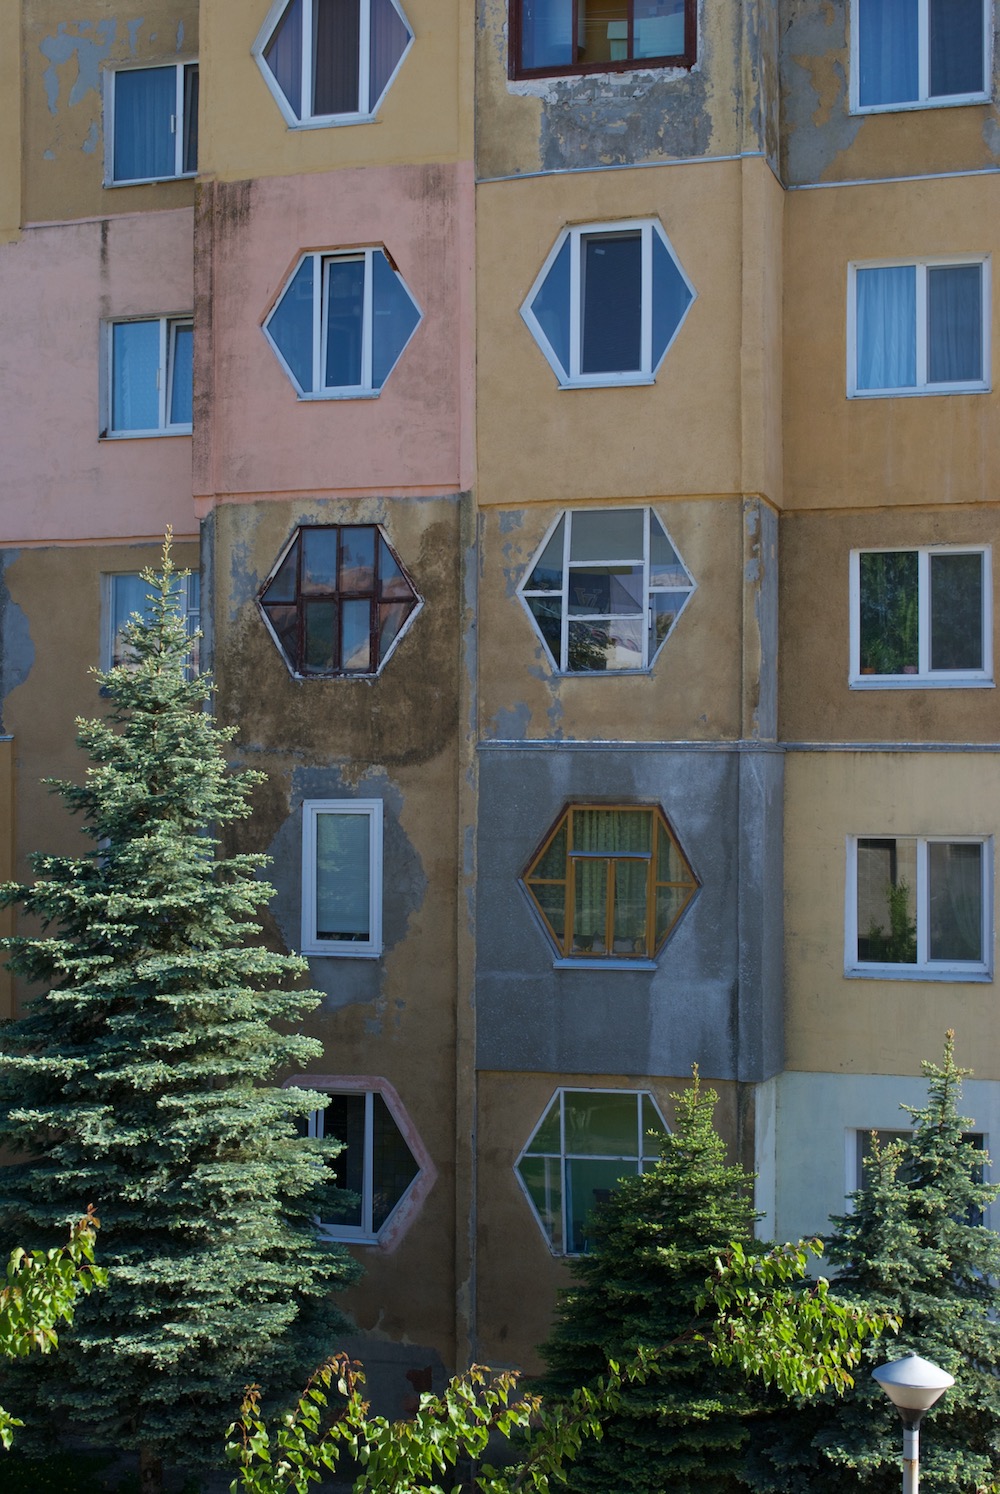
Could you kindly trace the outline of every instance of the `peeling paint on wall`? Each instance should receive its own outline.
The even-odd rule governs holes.
[[[50,114],[57,114],[62,84],[59,69],[75,61],[77,71],[69,90],[68,107],[78,105],[90,91],[101,92],[101,64],[107,59],[116,38],[117,23],[113,18],[100,21],[59,22],[55,36],[45,37],[38,47],[49,64],[42,75]],[[68,30],[70,25],[77,27],[75,33]],[[138,22],[129,25],[142,25]]]
[[[18,560],[20,553],[17,549],[0,553],[0,643],[2,647],[0,654],[0,733],[4,730],[2,712],[9,694],[28,678],[35,660],[35,650],[27,616],[23,609],[11,599],[6,580],[6,570]]]

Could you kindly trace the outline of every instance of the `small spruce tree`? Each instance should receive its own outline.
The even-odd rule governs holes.
[[[899,1487],[901,1446],[899,1417],[869,1375],[878,1362],[913,1351],[955,1376],[955,1384],[928,1416],[921,1449],[921,1487],[928,1494],[976,1494],[1000,1473],[1000,1239],[981,1223],[983,1211],[1000,1190],[981,1181],[985,1154],[963,1138],[973,1123],[958,1113],[962,1079],[971,1072],[955,1066],[953,1033],[948,1032],[942,1065],[923,1063],[929,1095],[924,1107],[901,1106],[912,1117],[913,1135],[874,1152],[864,1186],[853,1195],[853,1213],[832,1219],[836,1231],[826,1244],[827,1258],[840,1269],[832,1284],[838,1296],[897,1314],[903,1322],[897,1340],[869,1346],[852,1395],[776,1414],[765,1427],[750,1464],[750,1486],[761,1494],[842,1494],[846,1481],[861,1494],[895,1494]]]
[[[749,1244],[753,1235],[752,1176],[725,1161],[725,1145],[712,1124],[717,1094],[701,1088],[696,1067],[691,1088],[672,1097],[675,1104],[675,1129],[663,1139],[661,1159],[642,1175],[624,1180],[592,1216],[590,1253],[573,1261],[574,1285],[560,1293],[554,1336],[540,1348],[548,1368],[540,1386],[544,1394],[566,1399],[578,1387],[596,1382],[612,1360],[625,1361],[641,1347],[660,1350],[654,1372],[647,1381],[622,1387],[619,1410],[606,1421],[602,1441],[587,1441],[567,1473],[568,1488],[576,1494],[718,1494],[732,1492],[755,1396],[739,1369],[724,1370],[713,1362],[709,1345],[693,1331],[708,1321],[697,1307],[717,1258],[732,1243]]]
[[[320,1145],[299,1138],[295,1121],[326,1102],[318,1093],[266,1085],[279,1066],[303,1066],[323,1050],[316,1041],[270,1024],[294,1024],[320,1001],[316,992],[286,989],[307,962],[262,948],[253,913],[272,893],[258,877],[264,856],[219,854],[218,830],[249,815],[248,792],[263,774],[229,772],[222,749],[234,732],[219,729],[204,707],[211,687],[185,673],[189,649],[167,537],[160,575],[146,572],[152,612],[126,629],[131,661],[96,677],[110,703],[107,719],[78,721],[78,743],[91,759],[83,785],[52,783],[71,811],[81,814],[90,849],[78,857],[33,854],[34,885],[5,884],[1,903],[20,904],[41,928],[4,941],[13,971],[42,989],[0,1036],[0,1143],[22,1160],[0,1170],[0,1230],[26,1245],[49,1242],[89,1202],[99,1209],[108,1289],[82,1301],[57,1355],[40,1363],[30,1388],[35,1407],[103,1444],[139,1451],[144,1492],[161,1487],[163,1459],[184,1467],[216,1456],[217,1439],[249,1378],[289,1387],[330,1348],[343,1320],[329,1296],[357,1273],[343,1252],[318,1245],[313,1226],[330,1174]]]

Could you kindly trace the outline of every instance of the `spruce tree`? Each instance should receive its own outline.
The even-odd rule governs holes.
[[[319,1003],[318,993],[288,988],[307,962],[262,948],[254,912],[272,893],[258,875],[266,857],[221,854],[219,831],[250,814],[247,795],[263,774],[230,772],[222,749],[235,733],[217,727],[205,706],[211,687],[185,673],[189,647],[167,541],[160,575],[143,573],[151,591],[149,619],[134,617],[127,631],[130,661],[96,677],[110,703],[106,719],[78,721],[78,743],[91,760],[83,784],[51,784],[81,821],[90,848],[77,857],[33,854],[34,885],[6,884],[1,902],[21,905],[38,929],[4,941],[12,970],[41,990],[0,1036],[0,1144],[21,1160],[0,1170],[0,1228],[7,1239],[48,1245],[92,1202],[102,1218],[100,1263],[109,1272],[107,1289],[83,1301],[59,1351],[32,1376],[33,1418],[43,1413],[100,1443],[139,1451],[145,1491],[160,1487],[163,1460],[188,1467],[218,1454],[219,1438],[249,1380],[289,1387],[332,1348],[343,1319],[329,1299],[356,1271],[343,1252],[318,1245],[313,1226],[330,1174],[321,1145],[300,1139],[295,1121],[326,1102],[320,1094],[266,1084],[280,1067],[307,1065],[322,1045],[288,1029]],[[15,1391],[20,1410],[29,1391],[22,1375]]]
[[[984,1153],[964,1138],[973,1122],[958,1113],[962,1079],[971,1072],[955,1066],[953,1033],[948,1032],[942,1065],[923,1063],[929,1094],[924,1107],[904,1106],[915,1128],[910,1136],[874,1152],[864,1186],[853,1195],[853,1213],[832,1219],[836,1231],[826,1244],[828,1260],[840,1269],[832,1284],[838,1296],[897,1313],[903,1321],[898,1338],[874,1343],[856,1374],[856,1387],[849,1395],[778,1414],[768,1423],[750,1464],[751,1488],[766,1494],[841,1494],[846,1483],[861,1494],[897,1494],[900,1476],[901,1438],[898,1415],[869,1376],[876,1364],[913,1351],[955,1376],[955,1384],[927,1417],[921,1445],[921,1488],[928,1494],[975,1494],[1000,1472],[1000,1237],[981,1223],[984,1210],[1000,1190],[981,1181]]]
[[[567,1474],[569,1490],[581,1494],[727,1494],[734,1489],[754,1394],[738,1370],[723,1370],[712,1362],[709,1346],[696,1337],[697,1304],[717,1259],[733,1241],[748,1245],[753,1236],[752,1176],[725,1161],[725,1145],[712,1124],[717,1094],[701,1088],[696,1068],[691,1088],[675,1096],[675,1127],[662,1141],[661,1159],[641,1176],[625,1179],[592,1216],[590,1253],[573,1261],[574,1285],[560,1294],[554,1334],[540,1350],[549,1368],[540,1388],[549,1396],[568,1397],[576,1387],[597,1381],[611,1359],[622,1361],[642,1346],[663,1350],[653,1376],[644,1383],[622,1387],[622,1409],[605,1423],[603,1440],[586,1442]]]

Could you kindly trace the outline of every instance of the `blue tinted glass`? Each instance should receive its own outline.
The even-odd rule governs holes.
[[[302,0],[291,0],[264,50],[264,60],[297,118],[302,118],[301,97],[302,53]]]
[[[157,380],[160,349],[160,322],[155,321],[116,323],[112,330],[112,409],[111,428],[116,431],[156,430],[160,424]]]
[[[652,363],[655,370],[693,298],[692,293],[668,250],[657,232],[652,231]]]
[[[192,366],[193,330],[190,325],[181,325],[174,328],[171,371],[169,425],[190,425],[192,421]]]
[[[303,392],[311,392],[313,383],[313,329],[314,261],[311,255],[305,258],[289,284],[267,323],[269,333]]]
[[[119,181],[172,176],[176,174],[175,135],[171,126],[176,110],[177,73],[173,66],[159,68],[118,70],[114,75],[114,180]]]
[[[857,389],[889,389],[914,387],[916,383],[916,334],[915,267],[911,265],[857,270],[856,277],[857,314]]]
[[[976,382],[983,378],[982,337],[982,270],[979,264],[961,266],[929,267],[928,275],[928,383],[949,383]]]
[[[379,251],[373,254],[373,326],[372,383],[374,388],[380,388],[391,371],[420,320],[420,314],[402,281],[389,265],[383,253]]]
[[[362,345],[365,263],[363,259],[331,260],[327,265],[326,296],[326,336],[325,387],[332,389],[358,387],[362,381]]]
[[[917,100],[919,96],[918,67],[918,0],[858,0],[859,42],[859,104],[865,107]]]
[[[525,69],[542,68],[557,68],[570,65],[574,62],[573,29],[573,0],[522,0],[521,23],[521,67]]]
[[[581,373],[632,372],[641,369],[641,234],[629,232],[604,235],[588,235],[582,241],[582,314]]]
[[[981,92],[984,86],[983,45],[983,0],[930,0],[930,97],[943,97]]]
[[[557,255],[531,305],[531,309],[563,371],[565,378],[569,376],[570,306],[570,241],[568,237]]]

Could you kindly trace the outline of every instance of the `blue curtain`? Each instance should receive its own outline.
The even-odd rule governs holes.
[[[863,390],[913,388],[916,384],[916,332],[915,267],[911,265],[857,270],[856,277],[857,388]]]
[[[918,0],[858,0],[859,104],[864,107],[917,100],[919,94],[918,59]]]
[[[928,381],[933,384],[975,382],[982,379],[982,315],[981,310],[982,276],[981,265],[975,264],[962,266],[930,267],[928,271]]]
[[[296,117],[301,119],[303,114],[302,101],[302,0],[291,0],[264,50],[264,59]]]
[[[159,426],[159,402],[157,384],[160,343],[160,322],[156,320],[115,324],[112,331],[112,430],[117,431],[156,430]]]
[[[168,425],[190,425],[192,421],[192,373],[193,329],[191,325],[174,326],[170,381]]]
[[[124,69],[116,72],[114,86],[114,180],[121,181],[176,176],[175,136],[171,128],[171,118],[176,112],[176,67],[169,66],[149,69]]]

